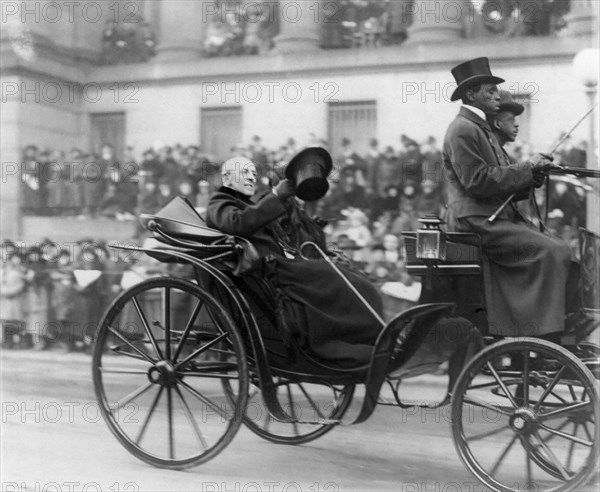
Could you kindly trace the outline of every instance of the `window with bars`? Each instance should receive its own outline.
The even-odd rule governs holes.
[[[341,151],[341,143],[343,138],[348,138],[352,143],[352,149],[357,153],[362,154],[366,153],[369,147],[369,141],[377,136],[377,110],[375,101],[355,101],[353,102],[343,102],[329,103],[328,114],[328,137],[331,150],[335,155]]]
[[[214,156],[218,160],[225,159],[230,153],[230,148],[242,141],[242,108],[237,106],[232,107],[201,108],[200,140],[203,151]]]

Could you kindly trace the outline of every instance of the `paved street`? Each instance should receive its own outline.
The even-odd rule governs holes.
[[[242,427],[230,445],[218,456],[204,465],[182,472],[155,468],[136,459],[113,436],[100,416],[94,395],[91,377],[91,359],[89,355],[5,350],[2,354],[2,425],[1,472],[2,491],[79,491],[83,490],[134,491],[313,491],[332,492],[350,490],[423,492],[479,491],[484,489],[462,464],[453,446],[448,408],[433,410],[402,410],[391,407],[380,407],[366,423],[355,426],[339,427],[317,440],[300,446],[277,445],[264,440]],[[407,389],[413,397],[432,399],[443,390],[441,377],[429,376],[410,384]],[[153,440],[161,442],[161,436],[152,436]],[[597,490],[597,485],[591,485],[589,490]]]

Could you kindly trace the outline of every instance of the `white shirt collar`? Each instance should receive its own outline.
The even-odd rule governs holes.
[[[484,121],[487,121],[485,113],[480,109],[470,105],[464,104],[461,106],[469,110],[474,113],[478,116]]]

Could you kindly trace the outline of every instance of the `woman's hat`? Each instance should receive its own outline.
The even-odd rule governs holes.
[[[295,156],[291,160],[285,168],[285,177],[296,182],[296,195],[301,199],[305,201],[312,201],[320,199],[325,195],[329,188],[327,177],[331,171],[333,166],[332,158],[328,151],[320,147],[310,147],[300,152]]]
[[[500,84],[506,80],[492,75],[488,57],[481,57],[465,62],[454,67],[451,72],[457,82],[457,87],[451,97],[451,101],[455,101],[461,98],[463,90],[469,85],[485,83],[489,83]]]

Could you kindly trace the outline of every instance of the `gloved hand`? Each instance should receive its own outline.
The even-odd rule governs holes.
[[[538,173],[534,172],[533,175],[533,184],[535,188],[539,188],[544,185],[546,178],[547,174],[540,172]]]
[[[279,182],[277,186],[273,188],[274,194],[278,196],[282,201],[296,194],[296,189],[295,182],[291,180],[285,179]]]
[[[548,158],[549,156],[542,154],[537,154],[531,158],[528,162],[530,163],[533,174],[546,174],[555,166],[552,162],[552,160]]]

